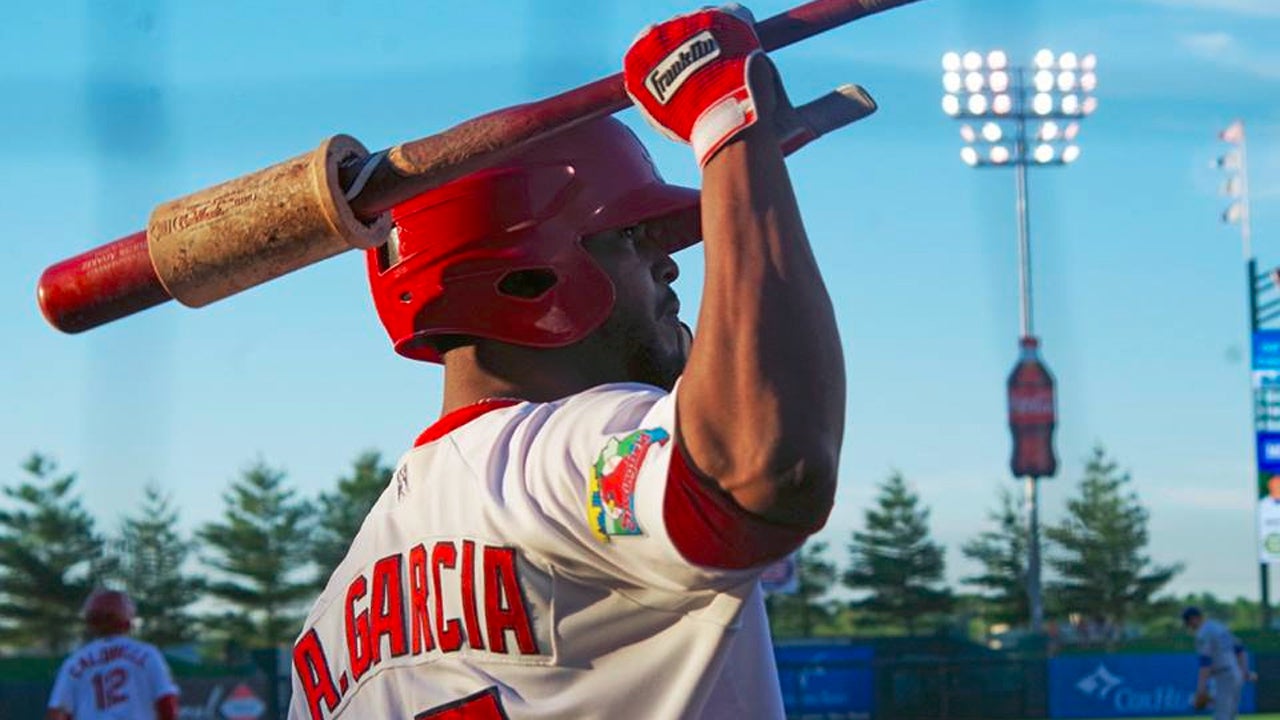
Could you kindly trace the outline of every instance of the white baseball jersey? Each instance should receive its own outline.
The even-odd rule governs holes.
[[[318,720],[336,717],[387,720],[574,718],[782,718],[783,711],[758,576],[763,566],[799,546],[808,532],[771,525],[741,510],[721,491],[694,476],[674,440],[675,395],[643,384],[616,384],[599,387],[553,403],[489,401],[454,411],[429,428],[404,458],[308,617],[293,651],[291,720]]]
[[[134,720],[156,718],[155,702],[167,695],[177,695],[179,691],[171,678],[170,671],[162,655],[154,646],[123,635],[95,639],[84,645],[66,659],[61,666],[52,690],[48,707],[69,713],[74,720]]]

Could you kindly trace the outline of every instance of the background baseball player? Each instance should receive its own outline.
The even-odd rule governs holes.
[[[1244,682],[1256,679],[1256,675],[1249,671],[1247,658],[1244,647],[1225,625],[1215,620],[1206,618],[1197,607],[1187,607],[1182,614],[1184,625],[1194,634],[1196,651],[1199,659],[1196,692],[1193,702],[1195,709],[1202,710],[1212,704],[1215,720],[1232,720],[1237,717]]]
[[[369,254],[370,280],[379,315],[401,355],[444,364],[444,416],[418,437],[313,608],[294,648],[292,718],[781,718],[783,711],[758,578],[762,567],[796,548],[824,523],[832,505],[845,405],[843,361],[833,311],[802,225],[778,141],[796,120],[747,18],[709,8],[651,27],[636,40],[623,62],[628,90],[656,128],[691,145],[703,172],[702,194],[663,183],[637,139],[615,119],[596,120],[569,130],[501,165],[432,190],[394,210],[397,229],[388,245]],[[705,243],[705,284],[696,342],[679,320],[671,252],[701,240]]]
[[[128,637],[135,614],[134,605],[126,593],[112,590],[96,590],[85,602],[82,615],[91,639],[65,660],[60,668],[48,703],[47,720],[174,720],[178,715],[178,691],[162,654],[150,644]]]

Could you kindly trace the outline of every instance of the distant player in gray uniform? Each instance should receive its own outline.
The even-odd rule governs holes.
[[[1244,682],[1255,680],[1257,676],[1249,671],[1244,647],[1225,625],[1215,620],[1205,618],[1202,612],[1196,607],[1187,607],[1182,614],[1184,625],[1196,636],[1194,641],[1199,663],[1196,692],[1193,703],[1196,709],[1203,709],[1210,704],[1210,686],[1212,682],[1212,703],[1215,720],[1234,720],[1238,716],[1240,700]]]

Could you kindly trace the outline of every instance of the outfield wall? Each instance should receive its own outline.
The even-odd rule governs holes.
[[[775,653],[788,718],[808,720],[1023,720],[1031,718],[1085,718],[1187,716],[1197,673],[1196,657],[1190,652],[1120,653],[1074,653],[1054,657],[993,651],[972,643],[939,639],[892,639],[871,641],[781,642]],[[287,652],[257,651],[252,662],[239,665],[198,665],[170,659],[181,692],[182,720],[273,720],[283,718],[288,699]],[[43,658],[0,658],[0,718],[41,718],[60,659]],[[1280,710],[1280,653],[1267,651],[1253,659],[1262,681],[1248,687],[1244,700],[1245,712]]]
[[[1154,653],[1150,654],[1098,654],[1057,657],[1048,660],[1049,714],[1051,718],[1087,718],[1185,716],[1189,713],[1195,691],[1199,665],[1195,653]],[[1256,686],[1252,683],[1245,686],[1241,707],[1243,713],[1257,712]]]
[[[776,652],[789,718],[812,720],[1019,720],[1030,718],[1072,718],[1177,717],[1189,715],[1199,667],[1195,653],[1076,653],[1049,658],[1043,655],[991,651],[968,642],[881,641],[873,643],[825,643],[781,644]],[[1246,687],[1242,705],[1244,713],[1280,710],[1280,654],[1267,652],[1251,659],[1262,680]]]

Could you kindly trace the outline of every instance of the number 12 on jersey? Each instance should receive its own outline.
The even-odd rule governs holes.
[[[127,702],[128,696],[124,689],[128,678],[128,672],[121,668],[114,668],[106,672],[95,673],[92,677],[96,707],[100,710],[104,710],[115,705]]]

